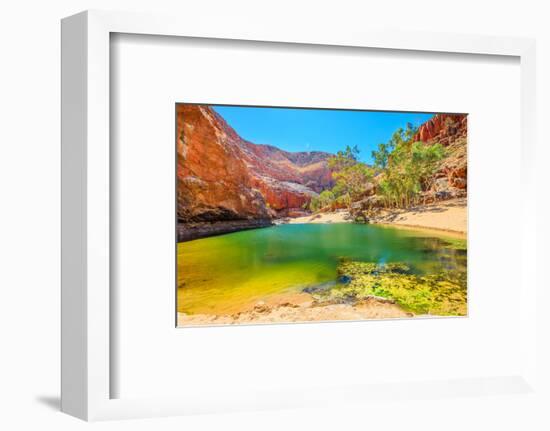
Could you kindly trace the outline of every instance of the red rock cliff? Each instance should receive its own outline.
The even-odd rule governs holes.
[[[210,222],[245,220],[265,220],[277,215],[286,215],[289,210],[300,208],[318,192],[333,184],[326,160],[331,154],[318,152],[289,153],[268,145],[257,145],[244,140],[209,106],[187,105],[179,104],[177,108],[178,193],[177,199],[178,220],[183,223]]]
[[[186,105],[177,105],[177,173],[178,179],[177,202],[178,220],[185,222],[255,219],[270,219],[269,214],[262,196],[253,186],[247,166],[240,156],[239,139],[233,131],[226,128],[209,108]]]
[[[441,167],[436,175],[436,179],[433,192],[445,193],[449,194],[449,197],[463,196],[467,187],[467,114],[437,114],[429,120],[420,126],[417,133],[413,139],[416,141],[420,141],[430,144],[439,143],[445,147],[447,152],[447,156],[442,162]]]
[[[414,138],[415,141],[422,141],[430,144],[438,142],[445,146],[449,146],[450,145],[460,138],[466,138],[467,132],[467,114],[435,114],[432,118],[420,126],[417,133]]]

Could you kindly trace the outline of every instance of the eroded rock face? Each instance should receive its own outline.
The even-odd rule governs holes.
[[[228,220],[259,219],[269,219],[270,215],[261,194],[254,188],[246,165],[240,156],[238,136],[231,130],[226,129],[213,112],[206,108],[187,105],[177,105],[177,143],[178,159],[177,168],[178,182],[177,203],[178,219],[182,222],[198,222]]]
[[[449,146],[459,138],[466,138],[467,132],[467,114],[435,114],[432,118],[420,126],[417,133],[414,138],[415,141],[420,141],[428,143],[433,143],[438,142],[445,146]]]
[[[268,145],[258,145],[242,140],[243,156],[249,168],[255,187],[260,190],[270,208],[280,215],[287,215],[288,210],[301,209],[303,205],[309,202],[312,196],[333,185],[332,177],[326,161],[332,155],[322,152],[304,152],[290,153]]]
[[[446,149],[447,155],[442,162],[439,170],[436,175],[436,181],[434,182],[433,191],[438,193],[443,192],[447,192],[453,196],[463,196],[467,188],[467,114],[436,114],[433,118],[420,126],[417,133],[413,139],[416,141],[420,141],[430,144],[441,143]]]
[[[244,220],[254,220],[255,227],[258,220],[265,220],[268,224],[273,217],[287,215],[289,211],[300,209],[318,192],[332,185],[331,174],[327,164],[328,153],[316,152],[289,153],[268,145],[257,145],[242,139],[211,107],[179,104],[177,108],[177,142],[178,162],[177,167],[178,183],[177,210],[179,223],[197,223]]]

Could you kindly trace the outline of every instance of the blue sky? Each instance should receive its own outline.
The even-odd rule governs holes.
[[[395,130],[405,126],[409,122],[417,126],[431,118],[434,114],[416,113],[303,109],[223,106],[212,106],[236,131],[243,138],[257,144],[269,144],[287,151],[324,151],[332,153],[345,149],[346,145],[357,145],[360,150],[360,160],[371,163],[371,152],[379,143],[388,141]]]

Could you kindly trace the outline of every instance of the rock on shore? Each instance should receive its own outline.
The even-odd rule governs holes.
[[[267,227],[273,225],[273,221],[270,219],[251,219],[249,220],[232,220],[217,222],[178,223],[177,228],[177,242],[183,242],[213,236],[245,230]]]

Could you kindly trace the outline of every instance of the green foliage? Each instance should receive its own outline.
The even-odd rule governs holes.
[[[310,204],[310,209],[313,211],[317,211],[330,205],[334,202],[335,198],[334,193],[329,190],[323,190],[320,195],[311,199]]]
[[[380,143],[378,146],[378,150],[372,151],[371,155],[374,161],[374,166],[382,170],[386,168],[393,150],[406,144],[412,140],[418,129],[408,122],[405,129],[401,128],[397,129],[387,143]]]
[[[352,202],[350,195],[346,193],[344,193],[337,197],[335,201],[338,206],[343,207],[350,207]]]
[[[447,248],[453,249],[456,250],[461,250],[466,251],[467,249],[467,240],[465,239],[453,238],[450,238],[446,239],[447,244]]]
[[[313,211],[318,211],[324,208],[346,207],[351,208],[351,204],[371,194],[376,182],[376,191],[387,207],[407,207],[416,203],[421,192],[431,187],[435,173],[446,154],[444,147],[439,144],[427,145],[421,142],[414,142],[414,137],[418,129],[409,123],[404,129],[400,128],[395,131],[388,142],[379,144],[377,150],[372,151],[373,168],[359,161],[359,150],[357,146],[352,147],[346,146],[345,150],[328,159],[328,166],[330,167],[335,184],[330,192],[312,199],[308,208]]]
[[[311,199],[310,209],[314,211],[330,206],[349,207],[353,201],[361,198],[372,185],[372,180],[375,172],[368,166],[358,160],[359,154],[359,150],[357,146],[352,147],[347,146],[345,151],[340,151],[328,160],[328,164],[332,172],[332,176],[336,183],[332,190],[322,192],[318,198]]]
[[[337,172],[354,165],[357,163],[358,156],[360,151],[357,146],[351,147],[348,145],[344,151],[338,151],[336,155],[331,157],[328,161],[328,165],[331,170]]]
[[[381,297],[394,301],[403,308],[416,314],[451,315],[465,315],[467,310],[466,295],[466,275],[457,271],[443,271],[437,274],[421,276],[413,273],[405,263],[395,263],[379,264],[371,262],[365,262],[343,261],[338,268],[338,275],[350,281],[345,284],[338,284],[329,290],[319,293],[316,298],[320,302],[357,302],[373,297]]]
[[[429,189],[433,180],[433,176],[439,165],[440,160],[445,156],[445,149],[440,144],[426,145],[421,142],[402,141],[393,150],[388,159],[387,165],[382,172],[383,176],[379,184],[379,194],[385,199],[387,206],[406,207],[414,203],[417,195],[423,190]]]
[[[393,150],[391,143],[379,143],[377,151],[372,151],[371,155],[374,161],[374,166],[382,169],[386,168],[388,162],[389,156]]]
[[[372,169],[365,164],[357,161],[355,164],[333,173],[333,177],[336,181],[335,189],[338,196],[348,195],[351,201],[354,201],[362,197],[362,196],[367,190],[374,176]]]
[[[378,149],[372,152],[375,167],[381,175],[378,192],[384,198],[386,205],[398,207],[408,206],[415,201],[415,197],[423,190],[429,189],[432,179],[441,159],[446,155],[444,149],[440,144],[426,145],[421,142],[413,142],[417,129],[410,124],[404,129],[398,129],[387,143],[378,144]]]

